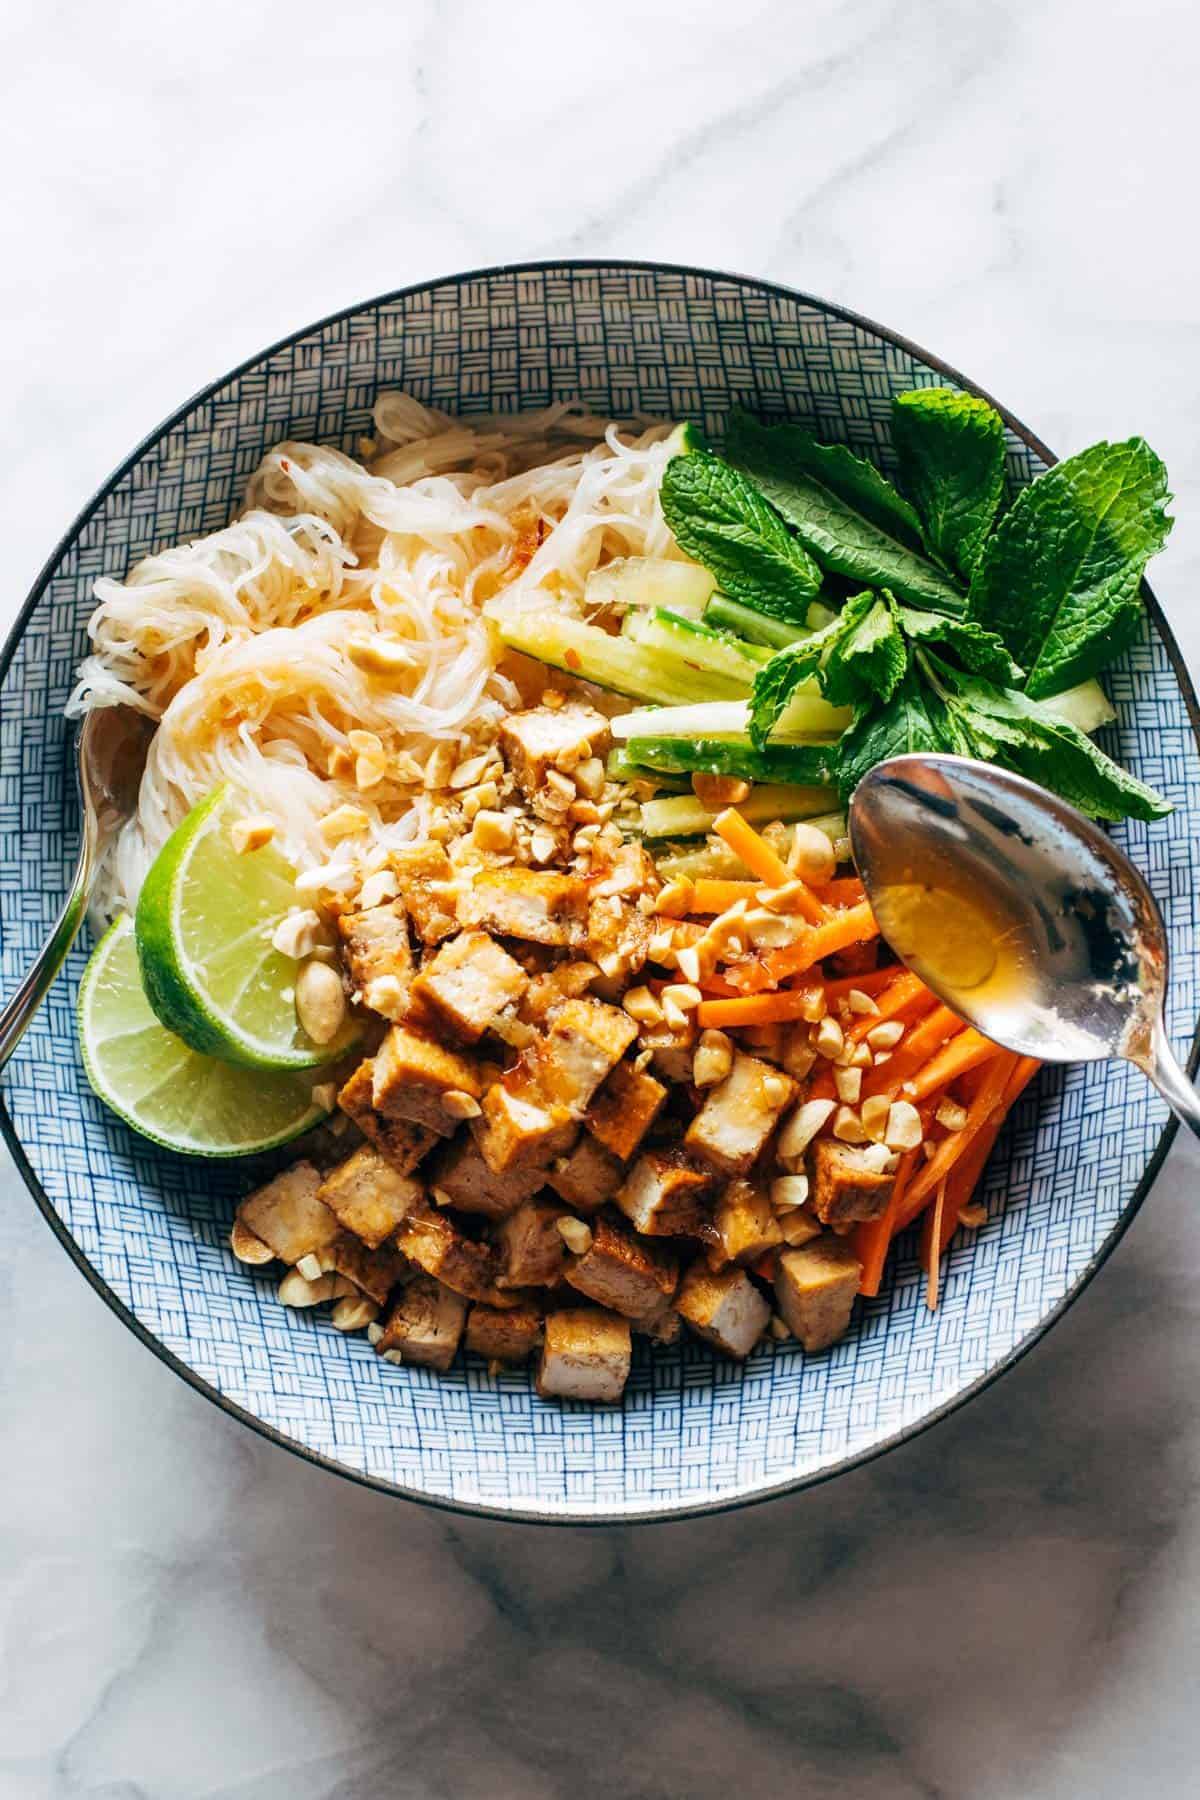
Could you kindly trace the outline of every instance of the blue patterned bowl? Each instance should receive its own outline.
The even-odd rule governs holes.
[[[1012,1118],[985,1177],[989,1222],[954,1243],[938,1312],[927,1313],[912,1244],[901,1247],[882,1292],[834,1351],[807,1360],[791,1342],[732,1366],[694,1343],[640,1355],[620,1410],[541,1403],[525,1373],[493,1377],[473,1358],[446,1377],[383,1363],[365,1341],[277,1303],[273,1284],[232,1261],[225,1237],[244,1178],[234,1170],[162,1154],[132,1134],[89,1093],[75,1042],[73,1009],[88,949],[81,944],[8,1070],[1,1124],[30,1190],[64,1246],[115,1311],[164,1361],[227,1411],[308,1459],[392,1493],[509,1518],[584,1521],[652,1519],[719,1509],[821,1480],[894,1444],[968,1397],[1010,1364],[1058,1317],[1110,1251],[1147,1191],[1172,1135],[1161,1103],[1124,1063],[1046,1072]],[[367,303],[277,345],[187,403],[122,464],[54,551],[3,652],[0,704],[0,978],[9,992],[46,934],[67,881],[79,827],[63,706],[84,647],[94,577],[227,522],[259,457],[278,440],[314,438],[351,448],[380,389],[400,386],[449,411],[529,408],[580,395],[594,411],[695,418],[717,433],[731,404],[780,407],[887,463],[890,395],[913,384],[965,380],[907,342],[842,310],[763,282],[655,265],[568,263],[473,273]],[[1185,1054],[1196,1015],[1199,815],[1196,697],[1154,601],[1150,624],[1108,681],[1119,716],[1106,747],[1177,805],[1164,823],[1121,827],[1117,836],[1148,876],[1167,917],[1173,962],[1169,1032]],[[1021,485],[1054,459],[1016,420],[1008,418],[1010,479]]]

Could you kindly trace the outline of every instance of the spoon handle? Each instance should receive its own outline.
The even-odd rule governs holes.
[[[0,1070],[7,1064],[57,975],[80,929],[95,878],[96,862],[93,832],[85,828],[79,859],[70,889],[48,938],[16,991],[0,1011]]]
[[[1160,1018],[1156,1024],[1149,1052],[1144,1061],[1139,1059],[1138,1063],[1178,1118],[1200,1137],[1200,1098],[1170,1047]]]

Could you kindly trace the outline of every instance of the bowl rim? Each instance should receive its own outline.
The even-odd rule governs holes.
[[[945,1401],[877,1441],[819,1469],[707,1501],[640,1510],[599,1510],[583,1513],[460,1499],[415,1488],[351,1467],[285,1434],[216,1388],[154,1335],[105,1281],[66,1226],[29,1161],[0,1086],[0,1129],[17,1169],[52,1232],[93,1289],[124,1325],[163,1363],[200,1395],[271,1443],[321,1469],[366,1488],[445,1512],[509,1523],[566,1527],[658,1524],[726,1513],[798,1493],[868,1464],[947,1419],[1009,1372],[1038,1344],[1088,1286],[1123,1238],[1155,1181],[1179,1126],[1173,1114],[1168,1118],[1131,1197],[1108,1234],[1066,1293],[999,1361]],[[617,272],[678,275],[747,289],[813,309],[874,335],[995,408],[1010,431],[1050,467],[1060,459],[1019,419],[955,366],[903,335],[851,309],[787,284],[736,272],[651,259],[550,257],[533,261],[494,264],[411,283],[336,310],[285,335],[200,388],[142,438],[84,504],[46,559],[0,648],[0,685],[4,682],[31,617],[60,562],[118,485],[142,458],[220,390],[275,354],[360,313],[420,294],[506,276]],[[1196,747],[1200,751],[1200,702],[1173,632],[1149,583],[1142,581],[1142,595],[1179,687]],[[1186,1066],[1193,1079],[1200,1061],[1200,1019],[1196,1020]]]

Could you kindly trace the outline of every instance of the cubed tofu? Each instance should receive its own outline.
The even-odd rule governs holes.
[[[545,1199],[530,1199],[521,1205],[499,1224],[494,1235],[500,1262],[499,1286],[506,1289],[551,1286],[560,1280],[566,1266],[567,1254],[565,1243],[558,1230],[558,1221],[567,1215],[567,1209],[559,1203]]]
[[[336,1216],[341,1226],[359,1238],[372,1250],[392,1235],[403,1219],[425,1201],[422,1184],[411,1176],[402,1176],[373,1146],[367,1145],[356,1151],[327,1175],[318,1192],[318,1197]]]
[[[434,945],[455,933],[458,928],[454,871],[445,849],[439,843],[429,843],[401,847],[390,852],[390,864],[397,876],[403,898],[412,926],[424,945]]]
[[[642,1030],[639,1039],[640,1048],[651,1050],[651,1065],[656,1076],[669,1087],[687,1085],[691,1083],[696,1044],[698,1035],[693,1014],[687,1014],[687,1022],[675,1031],[664,1022]]]
[[[546,1179],[545,1170],[539,1166],[513,1168],[499,1175],[489,1167],[473,1135],[467,1130],[451,1141],[430,1165],[428,1173],[430,1185],[444,1192],[457,1209],[493,1220],[503,1219],[543,1186]]]
[[[510,768],[526,794],[532,798],[544,784],[548,771],[553,767],[567,774],[588,758],[606,756],[612,741],[609,721],[595,709],[577,702],[558,708],[539,707],[508,716],[500,728],[501,746]]]
[[[657,1236],[697,1235],[710,1223],[710,1209],[706,1203],[714,1187],[712,1170],[698,1164],[678,1149],[644,1152],[636,1161],[616,1197],[616,1205],[640,1233]]]
[[[547,1183],[577,1214],[590,1215],[615,1196],[623,1181],[625,1173],[623,1165],[592,1136],[584,1131],[572,1152],[552,1165],[545,1177]]]
[[[714,1210],[713,1223],[718,1241],[709,1247],[707,1257],[710,1268],[717,1269],[729,1263],[751,1263],[783,1242],[783,1235],[765,1190],[750,1181],[740,1178],[727,1185],[718,1199]]]
[[[549,1100],[566,1108],[573,1118],[582,1119],[597,1089],[614,1068],[638,1033],[636,1024],[622,1009],[585,998],[565,1000],[553,1013],[547,1033],[530,1051],[530,1065],[542,1094]]]
[[[463,1332],[467,1311],[467,1300],[429,1276],[418,1276],[404,1288],[388,1316],[376,1348],[377,1354],[397,1353],[403,1361],[445,1372],[453,1361]]]
[[[586,956],[599,967],[605,979],[627,981],[641,970],[645,964],[657,921],[620,896],[597,896],[590,904],[587,917]]]
[[[555,948],[577,947],[583,942],[588,895],[586,883],[579,877],[550,870],[502,868],[485,871],[458,897],[458,922],[467,929],[478,929]]]
[[[498,1309],[490,1306],[477,1304],[472,1307],[467,1320],[465,1345],[467,1349],[491,1361],[518,1364],[525,1362],[541,1341],[543,1325],[542,1314],[537,1306],[527,1303],[508,1309]]]
[[[432,1210],[411,1214],[399,1227],[395,1240],[396,1247],[410,1261],[448,1287],[472,1300],[504,1306],[507,1297],[496,1297],[495,1281],[498,1270],[498,1258],[491,1246],[468,1238],[443,1212]]]
[[[600,1214],[592,1221],[593,1243],[589,1250],[569,1261],[564,1276],[571,1286],[594,1301],[631,1319],[652,1316],[674,1297],[678,1276],[677,1261],[664,1247],[643,1241],[607,1214]]]
[[[412,954],[409,935],[407,908],[403,899],[398,898],[367,910],[342,913],[338,919],[338,928],[343,941],[345,958],[354,986],[361,994],[371,981],[384,976],[394,976],[406,991],[412,978]]]
[[[517,962],[485,932],[468,931],[443,944],[434,957],[423,966],[412,987],[413,1000],[426,1016],[463,1043],[475,1043],[503,1011],[520,999],[530,983],[528,977]]]
[[[373,1106],[387,1117],[406,1119],[447,1136],[452,1135],[460,1120],[446,1111],[442,1101],[448,1093],[463,1093],[478,1101],[482,1088],[476,1065],[471,1060],[397,1024],[389,1030],[373,1060]]]
[[[815,1352],[826,1348],[843,1336],[849,1324],[863,1268],[849,1241],[828,1232],[803,1246],[783,1251],[779,1256],[775,1284],[776,1297],[783,1318],[806,1352]]]
[[[306,1255],[318,1252],[332,1244],[341,1230],[340,1222],[318,1196],[323,1178],[313,1164],[302,1160],[247,1196],[238,1207],[238,1218],[245,1227],[270,1247],[275,1256],[293,1265]]]
[[[487,1164],[497,1175],[521,1168],[547,1168],[552,1160],[569,1149],[579,1129],[566,1107],[547,1103],[517,1075],[511,1086],[507,1080],[493,1084],[483,1096],[481,1116],[472,1123],[473,1134]]]
[[[876,1219],[885,1211],[894,1186],[895,1175],[879,1172],[864,1165],[862,1149],[833,1139],[822,1139],[814,1141],[809,1152],[811,1173],[810,1206],[821,1223],[835,1227]]]
[[[723,1175],[733,1177],[747,1174],[765,1145],[781,1115],[797,1093],[796,1084],[773,1065],[736,1051],[730,1074],[709,1091],[701,1109],[689,1127],[684,1140],[686,1147]]]
[[[373,1101],[374,1063],[369,1059],[358,1066],[339,1092],[338,1104],[368,1139],[401,1175],[411,1174],[434,1144],[440,1141],[439,1133],[406,1119],[390,1119],[376,1110]]]
[[[629,1320],[594,1306],[553,1311],[546,1319],[542,1354],[536,1379],[537,1391],[542,1398],[561,1398],[598,1403],[616,1403],[621,1397],[630,1369],[632,1349]]]
[[[594,1095],[585,1117],[586,1128],[613,1155],[625,1163],[633,1156],[646,1133],[657,1118],[667,1098],[668,1088],[647,1072],[636,1069],[631,1062],[620,1061]]]
[[[685,1274],[675,1301],[675,1306],[685,1322],[697,1335],[727,1356],[741,1359],[747,1356],[767,1328],[772,1313],[769,1304],[743,1270],[735,1268],[713,1273],[699,1260]]]
[[[383,1305],[408,1266],[405,1258],[391,1246],[385,1245],[373,1250],[347,1231],[343,1232],[328,1251],[319,1254],[323,1268],[327,1263],[335,1272],[344,1276],[379,1305]]]
[[[668,1347],[679,1340],[682,1330],[682,1319],[673,1304],[668,1303],[659,1307],[656,1311],[644,1317],[630,1319],[632,1330],[636,1333],[647,1336],[654,1342]]]

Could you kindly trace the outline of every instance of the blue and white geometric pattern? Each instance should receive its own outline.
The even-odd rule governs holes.
[[[3,1096],[29,1182],[64,1241],[129,1321],[215,1397],[296,1448],[357,1476],[413,1495],[514,1516],[626,1518],[726,1505],[817,1476],[911,1429],[1007,1361],[1077,1287],[1135,1203],[1164,1131],[1165,1109],[1130,1068],[1098,1065],[1044,1073],[1016,1111],[986,1176],[989,1223],[954,1244],[938,1313],[928,1314],[913,1249],[895,1259],[882,1293],[832,1352],[807,1359],[792,1342],[733,1366],[693,1343],[639,1355],[623,1406],[604,1410],[540,1402],[526,1373],[492,1376],[473,1358],[447,1376],[382,1363],[362,1337],[344,1337],[318,1316],[280,1307],[271,1282],[232,1261],[225,1236],[246,1172],[162,1154],[131,1133],[90,1095],[75,1043],[74,1006],[88,947],[80,945],[9,1068]],[[890,395],[947,376],[910,347],[812,301],[742,279],[647,267],[567,265],[482,273],[368,304],[270,352],[186,408],[136,454],[76,525],[31,602],[0,685],[0,981],[11,992],[53,921],[73,860],[78,821],[64,703],[83,652],[94,577],[120,573],[144,554],[227,523],[261,454],[282,438],[314,438],[352,449],[379,391],[399,386],[448,411],[532,408],[577,395],[598,413],[645,412],[699,421],[716,434],[730,405],[790,413],[887,463]],[[1187,702],[1161,635],[1150,627],[1107,682],[1120,715],[1108,748],[1177,806],[1166,821],[1117,833],[1149,878],[1168,920],[1173,959],[1170,1034],[1186,1054],[1196,1016],[1200,765]],[[1045,465],[1015,427],[1008,442],[1011,479],[1022,484]]]

